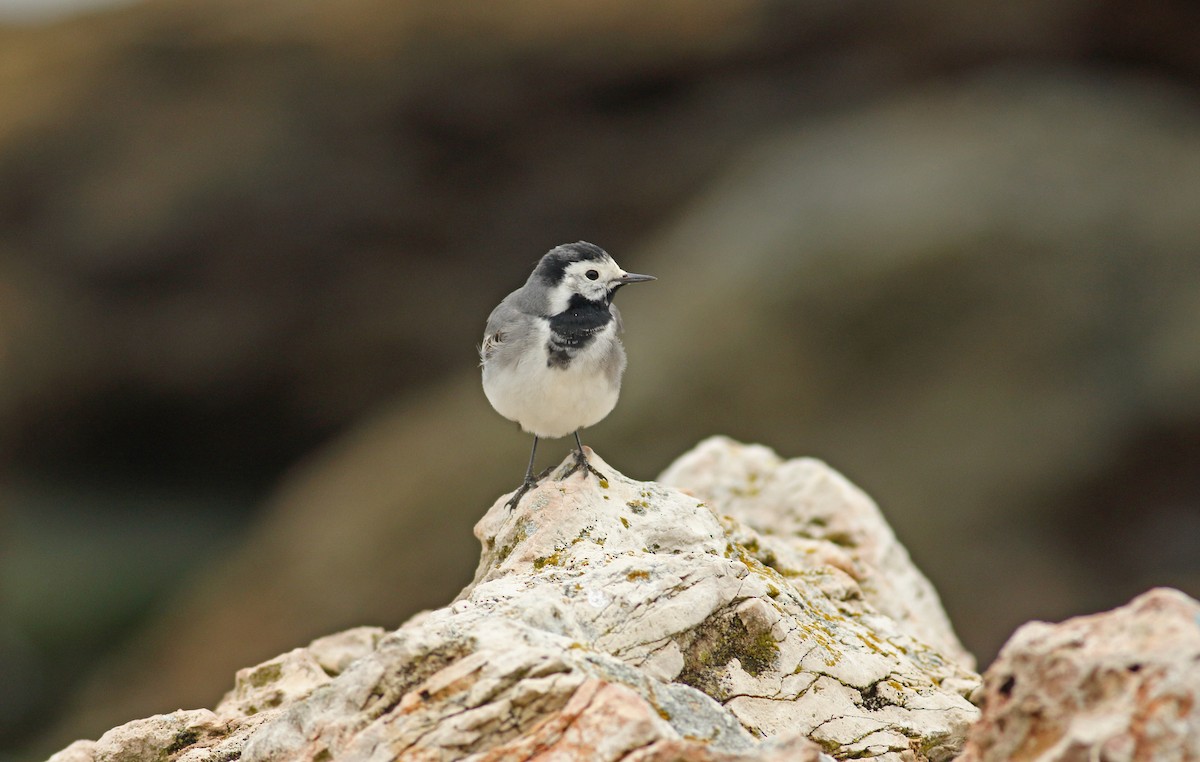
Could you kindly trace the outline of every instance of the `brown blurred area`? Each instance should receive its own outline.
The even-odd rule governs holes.
[[[489,409],[478,386],[475,348],[488,312],[553,244],[582,239],[603,245],[628,269],[659,275],[658,283],[620,293],[630,360],[621,405],[584,439],[629,476],[648,479],[700,438],[717,432],[826,460],[871,493],[939,591],[962,638],[985,666],[1018,623],[1109,608],[1158,583],[1200,594],[1200,10],[1184,0],[866,4],[753,0],[524,2],[336,0],[150,0],[45,23],[0,25],[0,761],[33,758],[132,718],[215,703],[236,670],[346,626],[399,624],[418,609],[445,604],[470,578],[478,550],[470,528],[490,502],[519,483],[530,439]],[[543,466],[566,454],[563,441],[542,448]]]

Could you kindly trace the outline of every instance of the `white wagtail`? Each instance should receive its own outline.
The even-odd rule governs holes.
[[[575,464],[559,478],[565,479],[580,468],[602,479],[606,478],[587,462],[577,430],[598,423],[615,407],[627,356],[618,336],[622,328],[620,313],[611,302],[616,291],[624,284],[655,280],[653,276],[624,272],[607,252],[593,244],[582,241],[558,246],[543,256],[523,287],[511,292],[490,314],[480,352],[484,393],[495,410],[535,437],[524,482],[507,505],[512,510],[527,491],[538,483],[532,472],[539,438],[560,438],[573,433],[576,439]]]

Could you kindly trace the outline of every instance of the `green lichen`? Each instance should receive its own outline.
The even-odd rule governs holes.
[[[725,558],[736,558],[748,567],[750,571],[768,579],[781,581],[785,578],[799,576],[799,572],[783,565],[773,551],[760,548],[757,538],[752,537],[741,543],[735,543],[727,542],[725,549]]]
[[[648,571],[642,570],[635,570],[629,572],[626,576],[627,580],[631,581],[642,580],[649,580],[649,575]]]
[[[922,754],[927,758],[934,758],[937,751],[954,745],[953,733],[945,732],[940,733],[931,733],[926,735],[919,747]]]
[[[769,630],[764,630],[753,636],[739,656],[743,669],[754,677],[772,666],[780,650],[778,644]]]
[[[571,542],[572,545],[579,543],[586,539],[602,547],[605,545],[605,538],[601,537],[592,537],[592,526],[585,526]]]
[[[858,639],[869,649],[875,653],[879,654],[883,653],[882,650],[861,633],[855,633]]]
[[[744,488],[739,486],[732,487],[730,491],[735,497],[755,497],[761,494],[761,490],[755,483],[755,479],[751,478],[748,485]],[[754,477],[753,473],[751,476]]]
[[[857,543],[849,533],[843,532],[831,532],[824,535],[823,539],[841,547],[853,548],[857,546]]]
[[[622,524],[625,528],[629,528],[630,527],[630,523],[624,516],[620,517],[619,518]]]
[[[255,688],[261,688],[282,678],[282,666],[276,662],[272,662],[260,666],[250,673],[247,680],[250,685]]]
[[[535,559],[533,563],[535,570],[540,570],[547,566],[559,566],[562,562],[561,551],[557,551],[550,555]]]
[[[684,659],[684,668],[676,680],[698,689],[719,701],[724,699],[721,677],[725,667],[736,657],[744,671],[753,676],[757,676],[773,666],[779,654],[779,647],[768,627],[751,632],[736,613],[728,610],[712,615],[694,629],[684,635],[680,644]]]
[[[649,502],[644,499],[634,499],[627,501],[626,505],[636,514],[643,515],[649,507]]]
[[[507,559],[518,545],[528,538],[527,531],[525,525],[521,524],[517,528],[509,542],[508,542],[499,549],[498,558],[501,562]]]
[[[177,734],[170,745],[166,748],[166,754],[171,755],[195,744],[199,739],[199,732],[193,729],[185,729]]]
[[[825,664],[830,667],[835,666],[841,659],[843,654],[835,635],[828,629],[820,625],[809,623],[801,623],[800,628],[805,634],[806,639],[816,643],[826,653]],[[802,665],[797,665],[793,673],[798,674],[803,671]]]
[[[861,642],[869,649],[875,653],[893,656],[897,654],[886,646],[891,645],[880,638],[872,632],[866,631],[864,632],[857,632],[856,635]]]

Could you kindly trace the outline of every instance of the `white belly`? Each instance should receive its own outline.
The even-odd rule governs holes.
[[[485,367],[483,374],[484,391],[490,403],[501,415],[520,424],[523,430],[540,437],[559,438],[599,422],[611,412],[618,399],[620,373],[611,374],[605,370],[605,363],[617,362],[624,365],[623,350],[618,343],[614,348],[609,342],[612,327],[588,344],[585,350],[574,357],[566,369],[548,366],[545,340],[539,340],[535,351],[530,351],[522,361],[502,368]],[[620,356],[611,356],[614,349]]]

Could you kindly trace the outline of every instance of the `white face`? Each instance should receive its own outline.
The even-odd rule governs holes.
[[[572,294],[578,294],[592,301],[607,301],[612,289],[620,283],[620,278],[626,273],[610,257],[600,260],[588,260],[571,263],[567,266],[559,292],[555,297],[562,297],[561,309],[566,309],[566,304]]]

